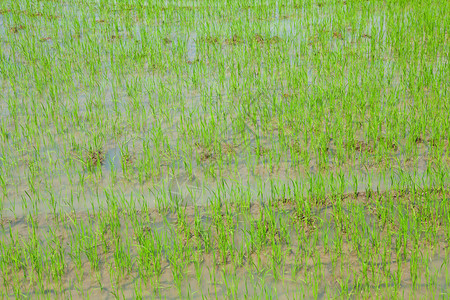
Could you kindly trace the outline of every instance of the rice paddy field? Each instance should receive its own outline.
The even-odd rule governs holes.
[[[233,0],[116,0],[0,0],[0,298],[85,299],[360,299],[448,299],[450,295],[450,144],[450,76],[449,57],[450,1]]]

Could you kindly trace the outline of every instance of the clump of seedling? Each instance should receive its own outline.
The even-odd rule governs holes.
[[[199,41],[203,41],[207,43],[207,44],[216,45],[214,44],[219,44],[220,40],[218,37],[208,36],[210,37],[206,37],[199,39]]]
[[[100,166],[104,163],[105,159],[105,155],[103,149],[94,148],[90,148],[92,149],[87,150],[85,154],[84,161],[86,168],[91,171]]]
[[[259,34],[255,34],[252,39],[252,40],[261,45],[268,44],[275,44],[280,42],[281,40],[281,38],[277,36],[274,36],[269,38],[265,38],[261,35]]]
[[[235,34],[230,38],[225,39],[225,44],[228,45],[233,45],[233,46],[243,43],[243,38]]]
[[[9,28],[9,32],[14,33],[18,33],[20,31],[25,29],[25,26],[23,25],[17,25],[19,26],[14,26]]]
[[[366,152],[370,153],[374,151],[372,146],[364,141],[355,141],[352,143],[347,143],[349,144],[344,143],[344,146],[348,148],[346,149],[353,150],[359,152]]]

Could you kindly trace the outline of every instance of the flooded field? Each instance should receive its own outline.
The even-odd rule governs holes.
[[[449,44],[450,4],[442,1],[323,1],[301,0],[271,1],[139,1],[135,0],[61,1],[1,0],[0,4],[0,294],[2,298],[90,298],[97,299],[188,298],[278,299],[419,298],[447,299],[450,293],[449,241],[450,237],[450,89]]]

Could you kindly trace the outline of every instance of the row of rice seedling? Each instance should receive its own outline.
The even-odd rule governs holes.
[[[320,199],[299,196],[300,186],[282,193],[284,186],[277,186],[278,192],[267,202],[247,202],[251,191],[223,186],[217,188],[219,194],[203,207],[171,203],[170,208],[160,210],[147,207],[139,209],[125,205],[123,198],[110,193],[107,204],[99,209],[84,213],[60,213],[51,216],[30,214],[24,219],[4,219],[2,238],[2,267],[4,296],[42,295],[46,293],[63,297],[70,294],[83,297],[112,293],[118,297],[171,295],[175,297],[187,297],[187,291],[206,297],[234,297],[251,282],[251,289],[246,296],[261,295],[268,290],[276,296],[278,289],[288,297],[298,297],[310,292],[312,298],[357,295],[369,295],[375,291],[383,295],[404,293],[430,293],[437,297],[446,297],[448,283],[449,193],[439,190],[424,190],[350,194]]]

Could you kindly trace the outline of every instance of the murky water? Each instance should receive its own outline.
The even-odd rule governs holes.
[[[78,175],[67,177],[66,173],[59,173],[59,180],[53,181],[52,189],[45,189],[38,193],[39,197],[22,194],[28,190],[27,185],[19,186],[10,195],[4,205],[3,215],[8,216],[14,215],[23,216],[30,212],[51,213],[55,208],[51,201],[57,201],[57,211],[89,211],[106,205],[107,195],[115,194],[124,200],[123,206],[132,201],[137,209],[143,206],[150,207],[156,207],[160,205],[171,206],[176,203],[183,204],[205,205],[213,200],[218,188],[223,185],[226,189],[225,194],[231,197],[232,191],[241,188],[249,192],[248,197],[262,202],[266,202],[282,195],[276,195],[277,190],[291,191],[296,190],[296,196],[326,195],[332,192],[365,192],[369,190],[385,191],[394,187],[403,188],[414,186],[419,188],[437,184],[437,178],[431,177],[423,166],[419,172],[392,171],[381,174],[367,173],[363,170],[355,173],[326,175],[319,173],[293,177],[279,176],[275,178],[246,173],[244,169],[240,172],[241,178],[214,180],[205,178],[201,173],[200,166],[194,166],[194,173],[198,173],[198,179],[195,175],[191,176],[185,171],[179,170],[174,174],[160,179],[154,184],[147,184],[143,185],[137,182],[128,182],[124,181],[111,185],[109,181],[114,172],[121,174],[123,162],[121,155],[121,151],[117,146],[107,151],[104,165],[101,167],[103,179],[92,184],[88,182],[82,187],[76,184]],[[93,176],[83,172],[85,176]]]
[[[294,110],[292,97],[301,91],[284,89],[292,83],[274,74],[290,68],[307,84],[298,108],[311,113],[303,118],[312,123],[319,106],[339,103],[326,90],[338,84],[346,97],[356,89],[363,89],[374,79],[386,88],[379,92],[379,115],[387,123],[388,111],[393,105],[385,95],[396,95],[412,78],[403,75],[389,42],[388,13],[376,11],[367,19],[363,11],[344,22],[316,4],[311,10],[294,9],[288,14],[278,3],[266,15],[258,14],[250,9],[243,9],[235,16],[208,16],[199,11],[191,12],[189,26],[179,26],[185,16],[177,10],[159,12],[159,18],[143,13],[96,12],[91,15],[64,3],[61,14],[71,21],[68,27],[62,18],[23,40],[22,46],[38,53],[42,61],[33,65],[23,57],[27,52],[10,46],[12,37],[20,38],[25,28],[6,28],[11,16],[0,13],[0,57],[7,74],[29,74],[16,82],[0,76],[0,128],[3,135],[0,146],[1,217],[13,221],[0,235],[7,240],[14,231],[27,235],[29,216],[37,215],[42,223],[39,230],[49,234],[48,216],[63,217],[72,214],[83,215],[108,209],[122,212],[156,208],[167,211],[175,207],[204,208],[218,200],[230,203],[247,202],[265,208],[278,198],[313,199],[338,194],[448,186],[450,178],[445,170],[437,170],[430,158],[434,151],[430,141],[416,145],[417,154],[413,160],[408,156],[404,140],[396,140],[396,149],[393,154],[381,159],[363,144],[359,145],[360,153],[339,171],[333,163],[339,154],[330,140],[323,143],[330,147],[322,158],[317,158],[307,144],[321,133],[311,133],[304,147],[309,160],[302,170],[293,171],[298,159],[290,149],[270,171],[271,156],[263,154],[252,162],[248,150],[260,146],[269,148],[282,143],[279,127],[263,137],[264,113],[274,118],[284,110]],[[276,280],[258,273],[241,271],[233,276],[223,271],[218,290],[212,291],[210,267],[215,268],[213,258],[205,256],[203,275],[207,282],[199,285],[192,276],[182,283],[182,291],[195,286],[195,297],[230,297],[230,292],[265,298],[274,295],[291,299],[293,294],[320,299],[329,298],[324,285],[312,291],[307,283]],[[330,243],[339,238],[339,227],[334,219],[335,207],[325,207],[313,212],[322,220],[317,251],[323,262],[323,279],[328,280],[334,272],[330,254],[323,250],[325,236]],[[217,136],[223,143],[239,144],[233,158],[219,164],[205,148],[193,148],[203,159],[179,149],[189,135],[181,130],[196,127],[201,129],[198,139],[190,136],[192,143],[200,141],[210,145]],[[153,213],[152,231],[165,245],[164,256],[175,246],[174,217],[168,213],[164,218]],[[373,242],[374,215],[345,204],[341,209],[343,216],[357,216],[365,231],[360,233],[360,239]],[[368,60],[360,73],[348,67],[331,68],[324,61],[340,61],[352,51]],[[70,49],[99,56],[86,70],[75,70],[89,58],[81,57],[67,70],[60,70]],[[248,143],[242,146],[235,140],[237,116],[243,114],[241,110],[248,110],[249,119],[254,111],[258,111],[256,119],[240,121]],[[235,227],[237,244],[247,246],[250,237],[248,220],[238,220]],[[442,77],[448,65],[448,55],[439,52],[429,74]],[[408,269],[404,267],[405,284],[401,286],[407,296],[428,295],[430,288],[423,283],[412,295]],[[350,285],[346,288],[334,283],[327,287],[332,295],[356,292],[362,287]],[[429,267],[430,271],[448,273],[445,257],[436,256]],[[58,93],[59,82],[54,81],[65,73],[72,74],[62,79],[73,83],[70,94]],[[173,278],[169,263],[164,260],[162,286],[173,286]],[[259,56],[243,68],[241,58],[257,54],[277,58],[277,67]],[[98,284],[89,280],[82,285],[95,296],[111,295],[111,284],[102,292],[92,290]],[[55,89],[52,97],[41,95],[36,89],[41,83]],[[350,254],[353,263],[380,267],[380,262],[363,262],[359,255]],[[448,283],[440,278],[434,290],[436,294],[448,292]],[[122,287],[126,297],[133,298],[134,278]],[[371,57],[378,48],[385,48],[386,58],[374,61]],[[168,299],[181,297],[174,286],[164,291]],[[403,96],[413,110],[418,100],[404,92]],[[101,146],[101,158],[87,151],[91,145]],[[376,165],[369,166],[365,162],[378,162],[389,159],[387,170]],[[292,210],[274,215],[278,226]],[[413,135],[413,124],[407,124],[402,139]],[[214,222],[212,216],[201,216],[202,225],[209,226]],[[311,260],[304,265],[304,273],[312,272],[316,264]],[[409,13],[405,13],[399,31],[413,19]],[[114,122],[114,134],[101,132]],[[382,294],[392,286],[375,286]],[[434,159],[444,159],[448,154],[443,150]],[[70,282],[65,289],[74,292],[77,288]],[[88,168],[89,159],[102,162]],[[44,66],[47,72],[39,73],[35,65]],[[327,133],[327,124],[320,124],[320,129]],[[238,65],[245,75],[234,72]],[[99,40],[98,48],[88,40]],[[154,168],[144,175],[142,168]],[[400,207],[395,214],[406,214]],[[58,116],[64,116],[64,120],[58,124]],[[266,50],[254,51],[255,45]],[[357,120],[348,123],[356,128]],[[196,273],[191,265],[188,274]],[[420,66],[408,66],[408,71]],[[92,49],[82,49],[90,44]]]

